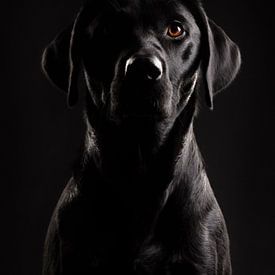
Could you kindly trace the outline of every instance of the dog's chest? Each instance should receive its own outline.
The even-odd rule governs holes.
[[[147,221],[151,219],[150,209],[143,209],[138,211],[130,205],[127,207],[122,203],[115,203],[113,199],[107,198],[108,204],[104,203],[104,199],[100,198],[100,202],[96,200],[97,208],[90,200],[80,199],[77,198],[62,210],[59,221],[59,231],[62,241],[63,256],[68,260],[68,266],[75,264],[68,259],[77,259],[77,262],[85,269],[104,274],[115,270],[129,274],[163,274],[161,273],[155,273],[156,266],[164,268],[165,262],[167,262],[165,255],[165,249],[159,242],[155,240],[151,228],[152,224]],[[112,202],[112,207],[109,203]]]
[[[148,271],[155,269],[153,268],[161,259],[161,249],[159,245],[154,245],[150,244],[143,246],[143,241],[136,231],[130,229],[131,226],[128,223],[128,229],[125,221],[122,226],[118,219],[116,223],[111,215],[114,214],[110,212],[110,216],[104,218],[112,221],[100,220],[95,219],[89,221],[85,218],[84,220],[78,216],[76,223],[66,222],[66,228],[69,228],[65,231],[61,232],[63,248],[63,255],[68,259],[76,259],[85,269],[97,272],[100,274],[108,274],[105,272],[114,272],[115,270],[129,274],[154,274]],[[134,272],[139,269],[138,273]],[[157,249],[153,247],[158,247]]]

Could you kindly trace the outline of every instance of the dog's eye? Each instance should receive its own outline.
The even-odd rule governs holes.
[[[167,31],[167,35],[171,37],[172,38],[178,38],[185,35],[186,33],[186,32],[183,27],[181,23],[176,21],[174,22],[173,22],[168,26]]]

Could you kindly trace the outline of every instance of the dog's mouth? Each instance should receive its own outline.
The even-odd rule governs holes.
[[[172,102],[171,97],[172,93],[170,88],[165,81],[152,81],[149,79],[143,79],[124,78],[122,82],[115,80],[116,85],[112,85],[111,92],[111,104],[110,109],[111,117],[115,119],[148,119],[161,120],[165,119],[169,117],[171,113],[171,106]]]

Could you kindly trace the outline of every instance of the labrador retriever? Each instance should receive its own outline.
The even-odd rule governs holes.
[[[84,117],[87,128],[84,152],[54,211],[46,239],[43,271],[44,275],[102,274],[191,275],[231,275],[229,240],[223,216],[211,188],[193,131],[193,121],[198,109],[199,98],[203,96],[212,110],[214,95],[229,85],[238,72],[241,61],[239,48],[206,14],[200,2],[195,0],[92,0],[83,5],[73,24],[55,38],[44,51],[42,65],[46,75],[52,83],[67,93],[67,101],[70,108],[76,104],[80,93],[85,94]]]

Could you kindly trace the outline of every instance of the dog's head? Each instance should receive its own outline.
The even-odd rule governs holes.
[[[50,80],[57,86],[68,93],[68,106],[73,106],[77,100],[77,81],[80,70],[84,72],[86,82],[92,101],[98,110],[102,110],[115,118],[122,118],[126,116],[153,116],[161,119],[168,118],[177,114],[185,107],[192,94],[197,83],[205,90],[207,103],[211,109],[213,105],[213,96],[228,85],[235,78],[240,66],[240,54],[238,48],[221,29],[207,17],[199,1],[185,0],[94,0],[83,6],[77,16],[73,25],[60,34],[46,49],[43,56],[43,68]]]

